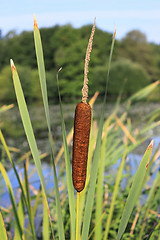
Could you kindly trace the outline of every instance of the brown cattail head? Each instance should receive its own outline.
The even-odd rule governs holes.
[[[89,104],[81,102],[77,104],[75,112],[74,128],[73,143],[73,153],[72,172],[72,176],[74,188],[79,192],[80,192],[84,189],[85,185],[86,175],[87,164],[88,154],[89,138],[90,134],[91,118],[91,108]]]

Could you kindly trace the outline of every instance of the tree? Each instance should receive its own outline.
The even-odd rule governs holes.
[[[122,58],[127,58],[136,63],[136,62],[140,64],[146,71],[151,81],[153,81],[157,80],[158,76],[158,72],[156,67],[154,66],[156,65],[155,60],[153,56],[155,55],[153,48],[150,44],[147,43],[147,40],[145,34],[137,30],[133,30],[126,34],[126,36],[122,39],[118,45],[119,56],[117,57]]]
[[[123,95],[128,97],[129,96],[147,85],[150,83],[149,78],[146,72],[140,64],[134,63],[129,60],[125,59],[120,59],[122,60],[118,60],[112,64],[110,74],[110,78],[108,88],[109,93],[113,95],[114,96],[118,96],[119,93],[121,88],[123,85],[124,84],[123,94]],[[127,81],[125,85],[124,82],[124,81],[126,80]]]
[[[25,98],[29,101],[35,100],[39,100],[41,98],[41,94],[39,80],[38,71],[36,70],[32,70],[28,67],[24,67],[17,65],[16,66],[21,82],[24,93]],[[13,83],[11,75],[11,70],[10,66],[7,66],[3,68],[0,74],[0,101],[7,102],[11,102],[9,103],[15,102],[16,99],[15,94]]]
[[[125,38],[123,38],[123,41],[127,41],[131,43],[132,42],[135,44],[146,44],[147,42],[147,40],[146,35],[138,30],[133,30],[131,31],[126,34]]]

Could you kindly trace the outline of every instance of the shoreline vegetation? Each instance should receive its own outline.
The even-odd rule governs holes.
[[[104,96],[97,122],[91,115],[91,127],[89,141],[86,177],[84,189],[76,195],[73,184],[71,165],[73,160],[71,156],[72,151],[73,125],[66,131],[65,117],[63,109],[62,100],[70,99],[70,104],[81,95],[81,84],[83,77],[80,69],[84,58],[83,53],[86,49],[85,38],[90,33],[89,29],[84,27],[82,32],[74,32],[73,28],[68,25],[58,29],[58,37],[51,31],[54,42],[54,46],[47,35],[42,35],[45,50],[51,43],[52,49],[48,48],[52,61],[50,67],[56,69],[60,65],[63,69],[54,83],[58,89],[57,101],[59,102],[61,127],[61,138],[63,142],[58,153],[55,154],[52,118],[57,118],[56,114],[49,111],[48,92],[52,94],[53,74],[51,74],[51,82],[46,82],[45,61],[47,72],[49,65],[48,59],[44,59],[40,32],[34,15],[34,40],[38,71],[31,67],[25,67],[29,62],[25,56],[32,53],[31,62],[35,60],[33,48],[26,50],[25,45],[29,46],[30,39],[24,38],[20,46],[18,40],[14,44],[19,52],[25,52],[24,59],[18,55],[11,54],[14,59],[10,61],[14,88],[20,115],[28,144],[29,152],[19,150],[22,158],[14,159],[12,153],[18,149],[9,146],[2,131],[0,129],[0,152],[1,156],[0,167],[0,180],[8,191],[11,203],[7,209],[1,206],[0,217],[0,237],[6,240],[12,239],[16,240],[57,239],[62,240],[66,239],[74,240],[101,239],[106,240],[135,239],[140,240],[145,239],[160,240],[159,205],[160,180],[159,161],[160,156],[159,145],[150,138],[149,132],[160,126],[160,108],[152,109],[134,120],[130,115],[130,111],[136,102],[152,99],[156,102],[159,96],[159,83],[157,76],[160,70],[156,71],[158,64],[159,54],[155,45],[150,45],[146,41],[145,36],[137,31],[127,35],[127,40],[129,37],[131,55],[130,61],[123,54],[123,45],[116,41],[119,48],[115,48],[113,56],[112,55],[114,47],[116,30],[113,36],[102,38],[100,30],[96,30],[97,39],[94,43],[90,68],[89,83],[89,94],[93,97],[88,99],[94,114],[94,105],[98,95],[97,90]],[[42,159],[46,156],[46,152],[40,152],[27,102],[36,100],[36,92],[38,92],[37,99],[42,98],[45,118],[41,123],[47,129],[48,153],[50,159],[52,174],[50,189],[48,187],[43,169]],[[143,152],[140,162],[136,167],[136,174],[132,174],[130,158],[134,150],[144,145]],[[6,159],[8,159],[18,185],[16,193],[14,190],[5,167]],[[30,181],[31,176],[35,174],[29,167],[33,160],[39,180],[40,186],[36,189]],[[14,102],[14,97],[8,93],[13,87],[10,83],[9,75],[2,83],[7,86],[3,96],[7,96],[6,103],[8,98]],[[116,96],[116,101],[109,115],[105,116],[108,100]],[[12,110],[13,105],[0,107],[0,114]],[[23,163],[23,175],[18,171],[19,161]],[[153,49],[156,57],[152,63],[149,58]],[[78,147],[78,154],[86,136],[81,135],[81,143]],[[23,68],[13,63],[21,63],[26,59],[22,72],[18,70]],[[39,73],[40,85],[37,85],[35,76]],[[140,58],[139,63],[133,61],[137,53]],[[117,163],[116,174],[113,174],[113,168]],[[123,111],[119,111],[121,102],[123,102]],[[121,58],[117,58],[120,51],[122,54]],[[151,49],[145,54],[149,45]],[[6,41],[14,40],[13,36]],[[146,66],[142,66],[140,63],[145,62]],[[132,47],[136,39],[137,45]],[[37,113],[33,110],[32,117]],[[113,57],[113,63],[111,67],[111,58]],[[8,67],[3,67],[4,73]],[[108,86],[109,74],[111,79]],[[0,192],[3,195],[3,186]],[[106,52],[108,60],[106,64]],[[52,99],[54,95],[50,95]]]

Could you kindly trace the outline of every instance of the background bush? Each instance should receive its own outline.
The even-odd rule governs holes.
[[[71,25],[59,26],[57,25],[51,28],[44,28],[40,29],[43,44],[47,81],[49,100],[57,102],[56,72],[59,68],[64,67],[60,74],[60,87],[63,100],[67,102],[71,99],[79,99],[81,95],[81,84],[83,81],[85,50],[87,46],[91,28],[90,24],[75,30]],[[128,33],[121,41],[116,41],[113,57],[110,79],[109,86],[109,96],[108,100],[115,100],[125,78],[128,80],[124,88],[123,98],[124,98],[141,88],[152,82],[156,81],[160,75],[160,46],[153,43],[148,43],[145,35],[141,31],[133,30]],[[0,38],[0,100],[5,103],[15,101],[12,84],[10,71],[8,67],[9,59],[13,58],[21,75],[23,87],[27,101],[39,101],[39,85],[36,60],[34,48],[33,32],[23,32],[17,36],[16,31],[11,31]],[[96,32],[93,45],[93,49],[91,59],[89,70],[89,79],[90,95],[94,94],[97,89],[103,96],[107,70],[106,60],[109,55],[109,47],[111,44],[112,34],[96,28]],[[149,100],[155,101],[159,101],[158,90]]]

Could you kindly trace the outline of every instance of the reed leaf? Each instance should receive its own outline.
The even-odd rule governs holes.
[[[0,212],[0,235],[1,239],[5,240],[9,239],[7,237],[7,234],[4,222],[1,211]]]
[[[33,221],[30,210],[29,205],[27,199],[25,195],[25,192],[22,184],[17,171],[15,165],[13,161],[7,145],[1,130],[0,131],[0,139],[2,143],[7,155],[12,166],[17,179],[21,190],[22,191],[22,195],[26,205],[28,214],[29,216],[29,221],[30,223],[33,236],[33,239],[36,239],[35,230]]]
[[[157,82],[152,83],[144,88],[140,90],[131,96],[128,100],[130,103],[130,101],[132,102],[141,100],[147,96],[159,85],[160,81],[160,80],[155,81]]]
[[[21,195],[18,206],[18,216],[20,220],[21,228],[24,229],[25,216],[24,209],[23,198],[22,193]],[[17,240],[19,233],[18,232],[18,228],[15,228],[15,231],[14,240]]]
[[[106,130],[103,137],[101,149],[101,153],[99,165],[98,179],[97,182],[96,199],[96,206],[95,221],[96,223],[100,222],[96,228],[95,233],[95,239],[102,239],[102,221],[99,222],[99,219],[101,218],[103,211],[103,187],[104,173],[105,163],[106,149],[106,145],[108,133],[108,131]],[[109,126],[112,118],[112,116],[111,114],[107,121],[105,125],[105,129],[108,129]]]
[[[63,223],[61,206],[60,201],[60,197],[58,185],[58,181],[56,171],[55,162],[53,152],[53,141],[51,131],[50,116],[49,112],[48,99],[46,82],[45,67],[44,62],[43,51],[40,33],[35,16],[34,14],[34,37],[36,53],[38,67],[40,82],[43,100],[48,129],[49,131],[49,139],[51,150],[51,157],[53,168],[54,179],[56,195],[56,202],[58,218],[58,230],[60,238],[60,239],[64,239],[64,228]]]
[[[24,172],[25,186],[27,198],[30,212],[32,213],[31,200],[31,198],[29,188],[29,184],[27,172],[28,172],[28,166],[27,168],[26,164],[24,164]]]
[[[43,199],[43,239],[48,240],[50,239],[49,234],[49,220],[48,213],[45,201],[45,199]]]
[[[62,129],[63,141],[64,147],[65,159],[66,169],[67,185],[69,200],[69,205],[71,220],[71,239],[75,239],[75,235],[76,227],[75,223],[76,215],[75,208],[75,204],[74,189],[72,179],[71,167],[69,153],[67,142],[66,132],[64,119],[63,115],[62,104],[59,87],[58,78],[58,73],[57,75],[57,82],[59,98],[60,109],[61,117]]]
[[[11,65],[13,81],[15,89],[17,100],[24,128],[27,138],[32,154],[34,160],[39,176],[42,188],[42,192],[45,199],[48,211],[50,218],[50,223],[52,227],[51,219],[48,202],[47,200],[47,196],[44,178],[40,159],[36,142],[33,130],[30,119],[29,114],[25,100],[19,77],[16,69],[14,64],[12,60],[11,61]]]
[[[10,104],[10,105],[5,106],[7,105],[5,105],[1,107],[0,108],[0,113],[2,113],[9,110],[10,109],[14,107],[14,104]]]
[[[134,206],[136,203],[140,194],[142,188],[142,184],[146,173],[149,162],[151,157],[153,145],[153,141],[152,141],[147,148],[145,152],[143,157],[136,174],[131,188],[125,205],[120,223],[119,229],[118,231],[117,240],[120,240],[124,232],[131,214]]]
[[[154,230],[152,232],[150,236],[149,240],[156,240],[154,239],[159,240],[160,240],[160,221],[156,226]]]
[[[11,184],[6,171],[1,162],[0,163],[0,170],[5,181],[9,194],[13,210],[13,211],[15,218],[15,223],[18,230],[17,231],[18,234],[17,239],[18,240],[24,239],[23,230],[21,226],[20,220],[18,215],[17,210],[16,204],[13,191]]]
[[[127,149],[127,145],[126,145],[124,153],[122,159],[119,169],[117,174],[116,181],[112,197],[112,199],[110,207],[108,216],[105,230],[104,240],[108,238],[108,235],[111,222],[113,214],[115,204],[117,195],[118,194],[119,186],[121,180],[124,167],[124,165],[126,157]]]
[[[143,211],[145,214],[145,216],[143,216],[143,220],[141,215],[141,219],[140,219],[142,223],[140,232],[137,238],[137,240],[141,240],[143,235],[145,226],[147,222],[146,220],[147,220],[149,213],[149,209],[150,211],[151,204],[154,200],[154,197],[158,186],[160,181],[160,173],[158,172],[153,183],[148,195],[147,199],[145,203],[145,207],[144,205]]]
[[[47,124],[49,131],[50,135],[51,134],[50,119],[48,103],[47,91],[46,80],[45,67],[44,62],[43,51],[41,39],[40,33],[35,16],[34,14],[34,38],[36,54],[37,59],[38,69],[40,81],[41,88],[42,94],[44,105],[45,112],[46,116]]]

